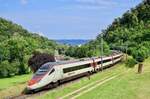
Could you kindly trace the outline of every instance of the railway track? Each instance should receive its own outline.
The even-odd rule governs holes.
[[[81,92],[78,94],[71,97],[70,99],[75,99],[80,96],[90,91],[103,84],[117,77],[118,76],[114,76],[112,77],[111,77],[99,82],[92,87],[88,89],[83,91],[84,92]]]
[[[106,77],[101,80],[96,81],[89,84],[80,88],[80,89],[74,91],[60,98],[57,99],[62,99],[74,97],[74,96],[79,95],[77,94],[93,86],[93,85],[97,85],[96,84],[104,81],[110,78],[108,77]]]
[[[103,84],[108,82],[109,81],[118,77],[126,73],[127,72],[129,72],[127,71],[119,74],[111,75],[110,75],[100,80],[96,81],[84,86],[79,89],[67,94],[66,95],[59,98],[57,99],[75,99],[80,96],[94,89]]]

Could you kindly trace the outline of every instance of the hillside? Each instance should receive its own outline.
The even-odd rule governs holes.
[[[1,18],[0,19],[0,77],[7,77],[12,76],[18,74],[24,74],[29,72],[28,65],[27,67],[27,62],[29,58],[35,50],[36,51],[45,52],[50,54],[54,54],[55,48],[56,50],[59,46],[60,47],[55,41],[50,40],[35,33],[31,33],[29,32],[21,26],[5,19]]]
[[[133,52],[133,51],[137,50],[141,47],[143,47],[143,49],[148,49],[150,55],[150,1],[148,0],[144,0],[143,2],[136,6],[136,7],[129,10],[125,13],[124,13],[122,17],[116,18],[111,25],[109,25],[107,29],[102,32],[104,35],[104,40],[108,43],[111,48],[115,49],[119,49],[123,51],[125,51],[125,48],[128,47],[128,54],[132,54]],[[97,38],[97,40],[100,40],[101,35],[100,34]]]
[[[86,44],[80,47],[70,47],[66,54],[73,57],[87,57],[98,56],[102,55],[101,50],[101,41],[102,41],[101,37],[102,35],[100,34],[103,34],[103,55],[106,55],[111,53],[110,49],[115,50],[120,50],[124,52],[128,51],[127,52],[128,54],[133,56],[137,61],[144,61],[150,54],[150,1],[148,0],[144,0],[143,2],[138,5],[134,8],[132,8],[123,14],[122,17],[117,18],[113,21],[111,25],[109,25],[107,29],[103,30],[102,33],[99,34],[95,40],[93,40]]]

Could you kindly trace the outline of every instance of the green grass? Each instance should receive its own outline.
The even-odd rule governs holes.
[[[144,70],[142,74],[137,74],[137,67],[131,70],[126,74],[110,81],[107,83],[103,84],[103,85],[96,88],[96,89],[86,93],[76,99],[128,99],[150,99],[150,59],[149,59],[144,63],[145,65]]]
[[[56,89],[50,91],[44,95],[39,97],[39,99],[56,99],[61,97],[90,83],[104,78],[108,76],[112,76],[112,75],[121,73],[126,71],[129,70],[128,72],[112,80],[107,82],[104,84],[100,86],[99,86],[93,90],[82,95],[83,96],[78,97],[78,99],[128,99],[149,99],[150,97],[150,58],[144,62],[144,69],[142,74],[137,74],[137,66],[136,66],[133,68],[127,68],[124,63],[121,63],[117,65],[116,66],[104,71],[91,76],[91,80],[86,79],[88,78],[83,78],[80,80],[71,84],[69,84],[60,88],[56,88]],[[70,98],[69,96],[68,99]]]
[[[0,85],[0,90],[3,90],[8,88],[12,86],[16,86],[14,85],[25,83],[31,76],[31,74],[27,74],[25,75],[17,76],[9,78],[4,78],[0,79],[0,83],[1,87]]]
[[[25,75],[17,76],[9,78],[6,78],[0,79],[0,98],[5,98],[9,96],[14,96],[18,95],[23,91],[26,86],[26,82],[30,79],[32,74],[27,74]]]

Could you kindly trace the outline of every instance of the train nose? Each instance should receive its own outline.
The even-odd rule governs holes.
[[[34,85],[36,82],[36,80],[32,79],[29,81],[28,82],[28,86]]]
[[[28,82],[28,86],[31,86],[37,83],[42,79],[40,78],[35,78],[37,79],[32,79],[29,81]]]

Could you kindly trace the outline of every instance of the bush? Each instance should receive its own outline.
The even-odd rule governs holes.
[[[19,65],[20,65],[19,61],[15,60],[17,61],[14,61],[11,63],[8,64],[13,68],[13,74],[18,74],[19,70]]]
[[[0,77],[10,77],[14,75],[15,75],[15,74],[17,71],[17,69],[7,61],[3,61],[0,65]]]
[[[137,63],[137,61],[135,59],[131,58],[130,59],[129,58],[125,64],[126,67],[133,68]]]
[[[139,48],[138,48],[135,50],[134,51],[132,54],[133,58],[137,61],[139,62],[143,62],[147,57],[148,59],[149,51],[146,47],[142,46]]]

